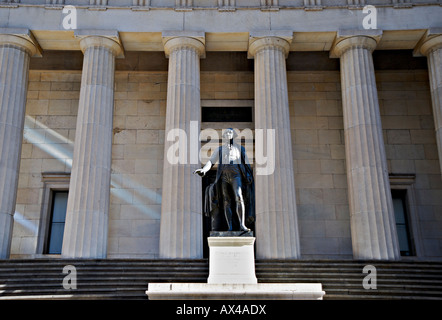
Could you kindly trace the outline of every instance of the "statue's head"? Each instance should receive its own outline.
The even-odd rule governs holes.
[[[237,134],[233,128],[228,128],[224,130],[222,137],[225,139],[233,139],[237,137]]]

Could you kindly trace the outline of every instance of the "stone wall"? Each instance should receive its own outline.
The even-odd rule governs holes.
[[[339,71],[288,71],[290,115],[301,246],[301,257],[306,258],[351,258],[352,254],[345,160],[345,153]],[[115,78],[114,134],[113,139],[111,198],[109,226],[108,258],[158,258],[161,208],[163,154],[167,87],[167,72],[117,71]],[[441,241],[442,185],[439,168],[427,72],[423,70],[397,71],[382,70],[376,72],[387,157],[390,173],[415,175],[413,186],[413,214],[416,219],[413,230],[420,253],[429,258],[442,256]],[[23,148],[11,254],[13,258],[35,256],[42,208],[43,191],[42,172],[70,172],[81,78],[81,71],[45,71],[31,70],[29,87]],[[253,71],[234,72],[201,71],[201,98],[206,100],[219,99],[254,99]]]
[[[421,254],[430,258],[442,255],[442,235],[440,231],[442,227],[442,183],[437,150],[428,77],[427,70],[403,71],[382,71],[376,73],[384,137],[390,174],[415,174],[415,179],[412,189],[408,192],[412,193],[409,202],[411,218],[416,218],[413,224],[416,250],[420,250]]]
[[[111,200],[109,227],[108,257],[135,257],[154,258],[158,256],[159,234],[160,227],[164,136],[167,89],[167,73],[163,72],[152,73],[146,72],[117,72],[115,80],[116,84],[114,116],[114,132],[112,158]]]
[[[345,161],[345,149],[344,142],[339,71],[290,71],[288,75],[289,101],[290,108],[292,135],[292,143],[296,173],[295,178],[297,193],[299,228],[301,240],[301,257],[351,257],[352,255]]]
[[[293,72],[288,72],[290,108],[292,124],[292,140],[296,172],[295,179],[297,191],[299,226],[301,238],[301,252],[303,257],[319,258],[352,257],[351,235],[347,191],[347,182],[339,72]],[[442,187],[432,113],[427,71],[423,70],[398,71],[380,70],[376,74],[381,115],[389,172],[393,176],[400,175],[415,177],[408,191],[408,202],[412,223],[410,227],[414,243],[415,251],[429,258],[442,256],[442,239],[439,231],[442,227],[441,212]],[[403,188],[403,186],[392,185],[392,188]]]
[[[11,257],[22,257],[31,256],[36,253],[37,240],[42,209],[43,189],[42,172],[62,172],[69,173],[71,169],[80,87],[81,72],[61,72],[31,71],[29,75],[29,85],[27,99],[25,124],[16,207],[11,248]]]

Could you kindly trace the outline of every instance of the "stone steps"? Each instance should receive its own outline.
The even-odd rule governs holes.
[[[146,260],[124,259],[40,259],[28,260],[0,260],[0,300],[15,299],[147,299],[145,291],[149,282],[206,282],[208,275],[208,261],[204,259],[198,260]],[[257,278],[260,283],[321,283],[326,293],[323,299],[442,299],[442,262],[418,261],[389,262],[385,261],[319,260],[257,260],[255,264]],[[366,274],[361,272],[366,264],[376,266],[377,278],[377,290],[365,290],[361,284]],[[67,265],[75,266],[77,273],[77,290],[65,290],[62,285],[65,276],[62,268]]]
[[[315,261],[311,263],[298,263],[294,260],[288,263],[271,261],[260,263],[259,260],[256,264],[257,276],[260,282],[321,282],[326,293],[323,299],[425,299],[442,299],[442,264],[438,262],[417,262],[353,261]],[[366,275],[362,271],[365,265],[375,265],[377,274],[377,290],[365,290],[361,284]]]

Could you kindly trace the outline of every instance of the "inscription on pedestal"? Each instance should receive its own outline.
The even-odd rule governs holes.
[[[255,237],[243,236],[235,236],[237,237],[228,236],[225,234],[240,233],[242,232],[215,232],[223,234],[225,236],[209,237],[208,240],[210,252],[209,255],[209,274],[208,283],[213,284],[223,284],[227,283],[246,284],[253,284],[258,282],[255,275],[254,254],[253,246],[255,241]]]

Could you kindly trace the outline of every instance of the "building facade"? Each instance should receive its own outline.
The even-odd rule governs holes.
[[[269,161],[253,161],[256,190],[256,257],[262,259],[311,259],[440,260],[442,256],[442,11],[439,1],[347,0],[143,1],[22,0],[0,2],[0,258],[70,257],[75,258],[203,258],[206,254],[207,223],[202,213],[203,190],[208,181],[192,174],[208,157],[198,158],[199,149],[209,151],[220,143],[211,136],[231,126],[246,135],[243,139],[250,159],[263,152]],[[183,137],[185,154],[175,162],[177,141]],[[274,132],[274,140],[259,136],[258,132]]]

